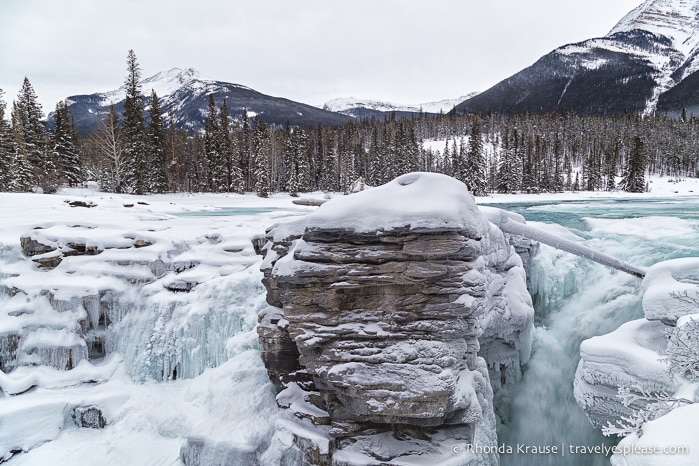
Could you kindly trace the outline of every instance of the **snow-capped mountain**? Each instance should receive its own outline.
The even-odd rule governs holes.
[[[244,110],[250,115],[256,115],[267,124],[287,125],[287,124],[310,127],[318,124],[329,125],[340,124],[348,120],[347,116],[286,99],[265,95],[246,86],[204,78],[196,70],[173,68],[142,80],[142,92],[147,99],[154,89],[160,100],[164,116],[168,122],[171,115],[176,126],[193,130],[203,128],[207,110],[209,94],[213,94],[217,106],[221,106],[225,97],[232,118],[240,119]],[[82,133],[90,132],[108,112],[113,103],[120,114],[123,109],[125,90],[123,86],[117,90],[87,95],[72,96],[66,99],[77,129]]]
[[[353,97],[345,98],[337,98],[325,103],[322,108],[326,110],[344,114],[354,117],[360,117],[365,116],[367,112],[386,113],[394,112],[399,113],[447,113],[460,103],[478,94],[474,92],[454,99],[447,99],[434,102],[410,105],[398,104],[378,100],[364,99],[358,99]]]
[[[664,113],[676,115],[686,108],[687,113],[699,114],[699,93],[694,91],[699,83],[699,0],[648,0],[628,14],[605,36],[563,46],[546,55],[532,65],[482,93],[457,106],[458,111],[481,109],[511,112],[528,111],[550,111],[566,109],[585,114],[612,114],[626,111],[645,114]]]

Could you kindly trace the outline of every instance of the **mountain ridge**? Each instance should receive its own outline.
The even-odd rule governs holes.
[[[459,112],[485,110],[508,112],[569,110],[577,113],[608,115],[628,112],[646,115],[659,113],[677,116],[685,109],[690,113],[699,115],[699,95],[689,83],[699,83],[699,76],[694,76],[699,70],[699,0],[648,0],[627,14],[604,36],[562,46],[543,56],[533,64],[478,95],[463,102],[456,107]]]
[[[197,131],[203,128],[208,106],[208,95],[213,95],[217,106],[221,106],[225,98],[233,120],[240,120],[245,110],[251,118],[256,116],[267,124],[283,126],[287,124],[294,126],[312,127],[320,123],[326,126],[334,126],[348,121],[351,117],[287,99],[263,94],[247,86],[204,78],[193,68],[182,69],[172,68],[141,80],[141,89],[147,105],[150,98],[151,90],[156,90],[166,122],[172,120],[175,126],[190,131]],[[119,89],[108,91],[67,97],[66,102],[75,122],[76,128],[82,135],[93,131],[106,116],[112,104],[121,115],[125,98],[125,89],[123,85]]]
[[[385,113],[395,112],[410,113],[446,113],[450,111],[458,104],[478,94],[476,91],[453,99],[444,99],[437,101],[418,104],[399,104],[381,100],[373,99],[360,99],[352,97],[331,99],[322,106],[323,109],[356,117],[357,109],[361,109]]]

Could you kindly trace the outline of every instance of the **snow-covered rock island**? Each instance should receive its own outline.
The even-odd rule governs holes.
[[[463,183],[440,174],[414,173],[399,177],[386,185],[329,201],[308,216],[274,226],[268,231],[262,267],[269,306],[261,312],[258,331],[270,380],[281,389],[276,402],[296,414],[277,423],[274,441],[283,446],[277,459],[280,464],[347,465],[388,464],[498,464],[495,394],[521,377],[520,366],[529,359],[534,315],[521,258],[502,232],[484,217]]]

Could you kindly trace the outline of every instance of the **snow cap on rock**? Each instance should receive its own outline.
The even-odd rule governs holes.
[[[481,238],[487,231],[487,223],[479,211],[474,199],[464,183],[446,175],[434,173],[415,172],[403,175],[386,184],[347,196],[335,198],[325,203],[305,219],[305,226],[310,229],[319,228],[334,228],[358,232],[385,231],[407,227],[412,231],[443,230],[466,231],[472,238]]]

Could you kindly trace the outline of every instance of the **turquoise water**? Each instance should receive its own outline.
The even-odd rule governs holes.
[[[611,332],[623,323],[642,317],[640,279],[546,246],[541,246],[540,251],[532,260],[528,283],[535,304],[536,326],[533,356],[524,369],[524,378],[510,390],[511,411],[505,415],[499,433],[500,441],[508,445],[558,446],[559,451],[574,446],[614,444],[616,439],[605,438],[590,424],[573,398],[573,381],[579,358],[579,345],[584,339]],[[495,206],[521,214],[531,223],[550,232],[578,241],[591,248],[638,266],[647,267],[657,262],[679,257],[699,256],[699,198],[674,199],[608,200],[502,204]],[[524,455],[515,453],[501,457],[502,465],[607,465],[609,461],[603,454],[549,455]]]
[[[293,209],[277,207],[224,207],[213,210],[199,210],[188,212],[179,212],[172,215],[179,217],[228,217],[251,216],[273,213],[278,213],[282,217],[291,217],[299,215],[304,215],[308,213],[308,209]]]
[[[699,220],[699,197],[692,198],[650,199],[632,199],[581,201],[540,202],[500,204],[492,204],[492,206],[521,214],[529,221],[549,223],[555,223],[569,228],[587,230],[585,218],[616,219],[626,219],[656,216],[689,220]]]

